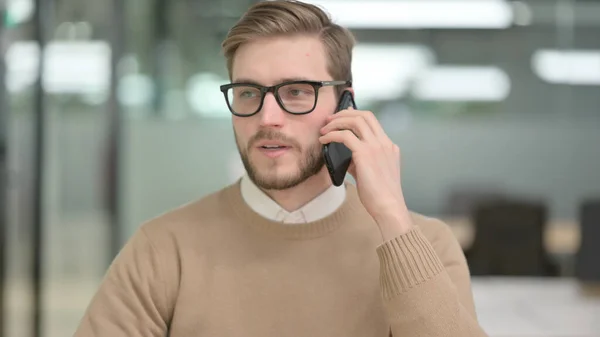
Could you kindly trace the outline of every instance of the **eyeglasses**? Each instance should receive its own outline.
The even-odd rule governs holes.
[[[271,86],[263,86],[251,83],[233,83],[220,86],[220,89],[223,93],[229,109],[234,116],[247,117],[254,115],[260,111],[263,105],[264,99],[268,92],[273,93],[279,106],[285,111],[291,114],[298,115],[307,114],[313,111],[317,104],[319,89],[325,86],[338,86],[342,85],[351,86],[351,81],[290,81]]]

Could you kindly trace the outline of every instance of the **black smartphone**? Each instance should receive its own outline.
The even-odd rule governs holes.
[[[343,183],[352,158],[352,151],[342,143],[333,142],[324,145],[322,150],[325,163],[332,181],[335,186],[341,186]],[[349,108],[350,107],[357,109],[352,92],[345,90],[340,97],[335,113]]]

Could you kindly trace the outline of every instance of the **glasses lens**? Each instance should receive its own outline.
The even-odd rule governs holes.
[[[291,113],[306,113],[310,111],[314,108],[316,101],[316,95],[315,88],[309,84],[300,84],[292,83],[280,87],[278,91],[278,95],[284,108]]]
[[[259,89],[251,86],[235,86],[237,87],[230,88],[227,92],[227,96],[228,102],[231,108],[236,114],[243,115],[249,115],[255,113],[258,109],[260,105],[261,99],[261,93]]]

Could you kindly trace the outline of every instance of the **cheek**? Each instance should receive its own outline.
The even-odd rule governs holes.
[[[250,125],[241,120],[239,120],[239,117],[236,117],[237,120],[234,119],[233,124],[234,133],[235,133],[238,143],[245,144],[247,144],[248,140],[251,136],[252,134]]]
[[[323,95],[319,95],[318,105],[316,111],[319,115],[323,117],[332,114],[338,104],[337,99],[333,91],[327,93]]]
[[[316,118],[318,116],[314,115],[310,119],[305,121],[301,127],[301,131],[299,134],[299,139],[303,145],[303,149],[306,150],[310,148],[319,142],[318,138],[321,136],[320,129],[325,125],[326,121],[326,115],[320,116]]]
[[[307,129],[310,129],[312,134],[319,134],[321,128],[327,124],[327,117],[330,116],[335,108],[324,107],[320,107],[311,113],[310,118],[307,122]]]

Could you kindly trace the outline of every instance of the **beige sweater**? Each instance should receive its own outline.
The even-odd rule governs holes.
[[[441,222],[414,214],[415,230],[383,244],[376,224],[361,204],[355,186],[347,184],[347,199],[337,212],[324,219],[307,224],[287,225],[268,220],[253,212],[243,200],[237,183],[218,192],[165,214],[144,224],[129,241],[111,265],[76,332],[75,337],[135,337],[139,336],[204,337],[255,337],[278,336],[329,337],[402,336],[486,336],[477,322],[470,286],[468,269],[460,247],[449,228]]]

